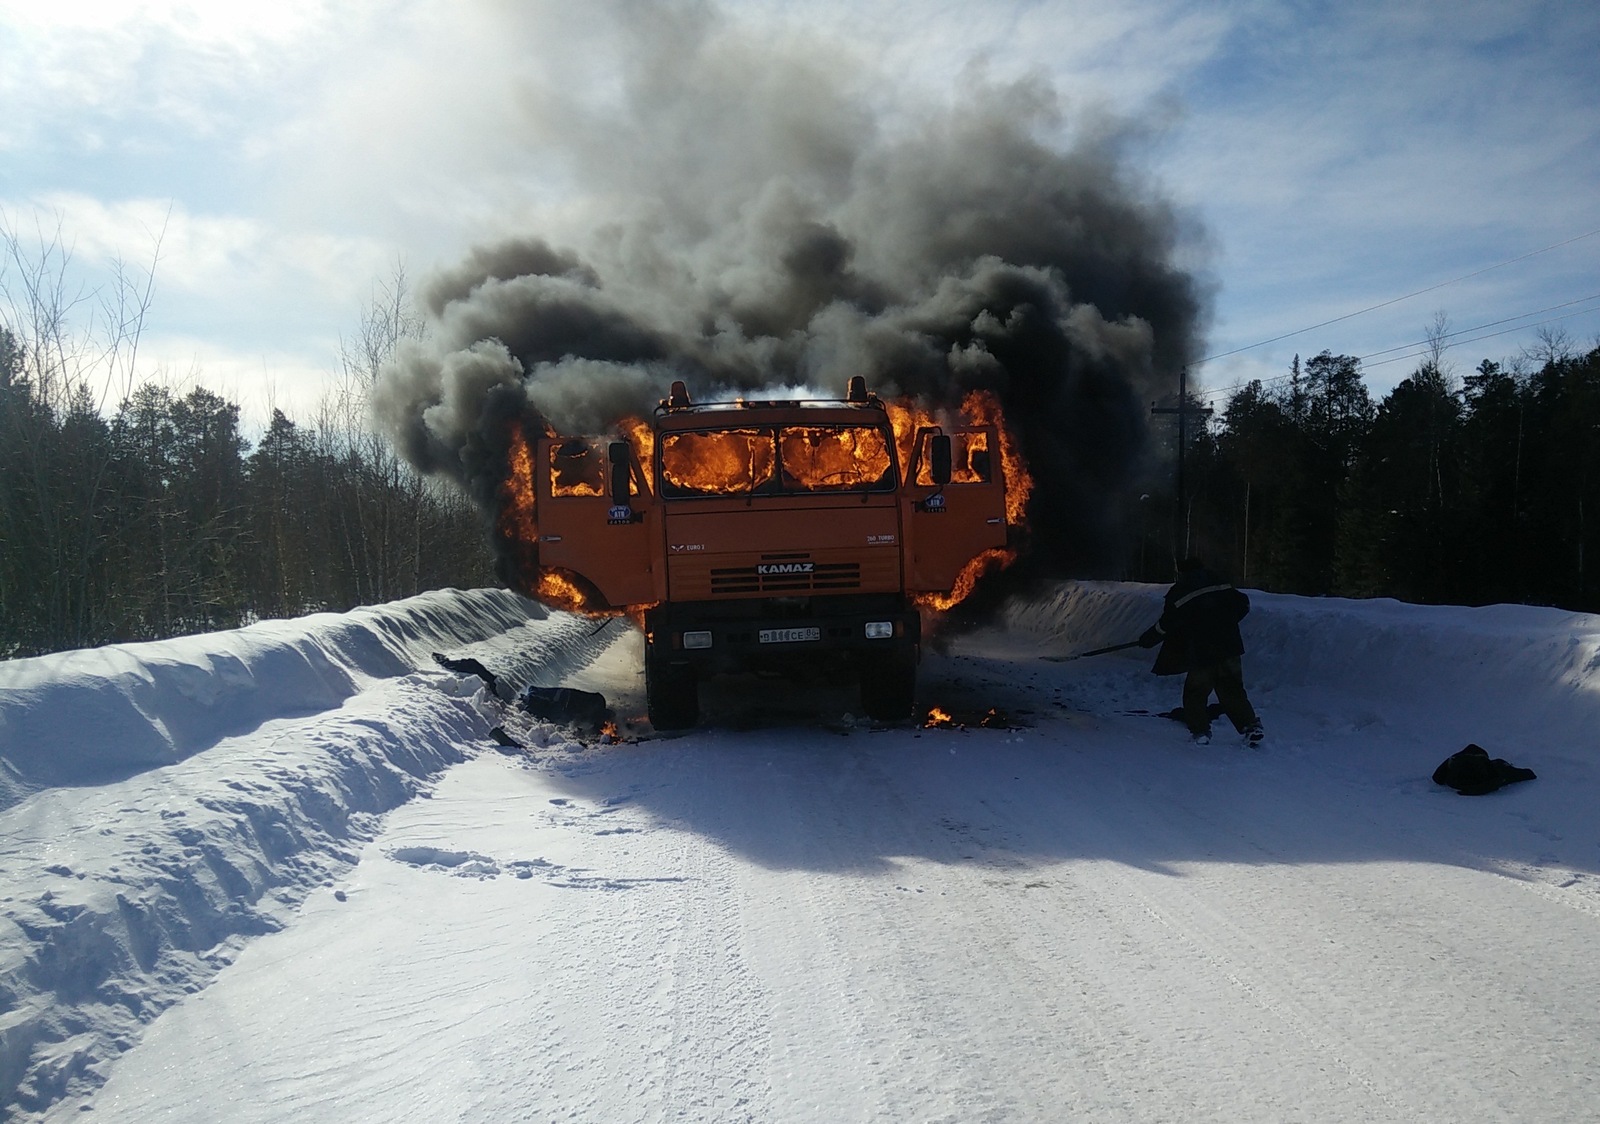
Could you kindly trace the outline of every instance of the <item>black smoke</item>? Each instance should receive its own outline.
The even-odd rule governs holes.
[[[622,416],[647,415],[673,379],[685,379],[697,400],[784,386],[837,397],[856,373],[878,392],[953,406],[972,388],[996,391],[1034,475],[1027,562],[1038,572],[1113,574],[1122,553],[1117,511],[1145,450],[1148,405],[1195,355],[1205,310],[1204,287],[1175,262],[1193,232],[1128,159],[1140,129],[1098,113],[1075,121],[1045,82],[961,80],[952,103],[890,114],[881,109],[871,68],[833,58],[823,44],[766,41],[708,5],[625,6],[621,94],[600,108],[545,89],[530,93],[571,181],[596,209],[589,221],[551,234],[522,232],[479,248],[427,285],[428,339],[402,351],[380,379],[378,414],[413,465],[460,481],[491,515],[505,467],[507,417],[546,419],[560,432],[605,433]]]

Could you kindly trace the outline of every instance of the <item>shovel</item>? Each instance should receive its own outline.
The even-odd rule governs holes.
[[[1067,656],[1045,656],[1044,659],[1051,662],[1066,662],[1128,649],[1141,646],[1141,640],[1134,640],[1128,642],[1104,647]]]

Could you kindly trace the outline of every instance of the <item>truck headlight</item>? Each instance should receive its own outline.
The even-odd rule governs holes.
[[[873,621],[865,623],[865,638],[870,639],[889,639],[894,635],[894,623],[890,621]]]
[[[708,649],[712,647],[712,633],[708,631],[687,631],[682,634],[682,644],[684,649]]]

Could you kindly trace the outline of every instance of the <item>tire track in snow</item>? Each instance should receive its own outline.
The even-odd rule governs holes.
[[[1220,980],[1305,1046],[1279,1051],[1284,1063],[1306,1071],[1331,1060],[1373,1099],[1368,1116],[1380,1105],[1392,1121],[1478,1117],[1497,1108],[1508,1120],[1538,1115],[1539,1103],[1526,1096],[1531,1073],[1546,1090],[1576,1093],[1584,1079],[1552,1062],[1570,1050],[1567,1031],[1544,1014],[1560,1007],[1565,981],[1584,976],[1583,964],[1506,963],[1506,951],[1484,934],[1520,928],[1474,914],[1471,904],[1485,900],[1474,885],[1489,875],[1442,860],[1432,877],[1420,877],[1415,863],[1302,864],[1276,853],[1277,841],[1302,831],[1294,808],[1262,804],[1258,820],[1229,822],[1199,802],[1185,802],[1158,818],[1129,807],[1081,808],[1073,826],[1081,837],[1121,850],[1193,855],[1196,841],[1235,839],[1261,856],[1250,877],[1240,877],[1237,864],[1187,863],[1161,879],[1127,870],[1102,876],[1100,893],[1146,913],[1164,932],[1169,955],[1194,965],[1196,987],[1207,977]],[[1351,824],[1353,834],[1391,832],[1377,815]],[[1586,926],[1558,911],[1543,918],[1547,923]],[[1509,885],[1501,895],[1507,911],[1521,912]],[[1582,935],[1555,942],[1557,947],[1584,947]],[[1368,794],[1355,793],[1348,802],[1356,816]],[[1237,1015],[1220,1019],[1221,1026],[1250,1024]],[[1337,785],[1322,797],[1344,806]],[[1523,1076],[1508,1083],[1503,1076],[1513,1068]],[[1359,1111],[1336,1095],[1341,1111]]]
[[[733,865],[717,847],[675,832],[676,864],[687,872],[683,893],[678,897],[675,942],[664,1000],[671,1009],[671,1029],[664,1051],[663,1103],[677,1120],[760,1123],[771,1119],[770,1090],[764,1079],[764,1061],[769,1049],[765,992],[747,964],[744,948],[744,932]]]
[[[1070,1018],[1028,964],[1050,959],[1049,952],[1015,953],[1035,935],[1016,931],[1015,901],[995,885],[1011,885],[1012,863],[989,861],[969,839],[952,839],[950,821],[936,816],[869,752],[829,755],[817,771],[829,784],[800,768],[780,778],[804,832],[803,869],[785,874],[795,900],[760,912],[768,925],[780,924],[791,953],[813,968],[817,1012],[797,1021],[796,1035],[813,1039],[798,1051],[813,1068],[839,1072],[840,1091],[832,1101],[790,1089],[783,1102],[811,1107],[787,1120],[873,1119],[971,1121],[1024,1119],[1045,1103],[1083,1119],[1127,1119],[1126,1106],[1101,1062],[1113,1037],[1095,1016]],[[884,869],[849,871],[861,852],[935,857],[901,860]],[[1063,1067],[1058,1051],[1077,1054],[1083,1064]]]

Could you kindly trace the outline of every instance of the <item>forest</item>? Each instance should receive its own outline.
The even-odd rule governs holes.
[[[1183,510],[1178,512],[1172,454],[1162,461],[1161,483],[1131,501],[1140,548],[1129,569],[1142,580],[1169,580],[1172,558],[1196,553],[1241,585],[1293,594],[1396,598],[1410,602],[1472,605],[1511,602],[1600,611],[1600,582],[1589,568],[1600,540],[1600,345],[1583,352],[1558,333],[1543,335],[1540,348],[1504,363],[1487,360],[1457,379],[1434,353],[1379,401],[1370,395],[1355,357],[1322,352],[1265,386],[1260,380],[1232,390],[1210,416],[1199,418],[1185,444]],[[1156,434],[1175,451],[1175,429]]]
[[[295,421],[276,408],[254,441],[243,432],[240,406],[201,386],[177,392],[161,381],[136,382],[130,377],[144,305],[140,289],[115,286],[122,300],[97,316],[98,330],[72,329],[61,314],[71,303],[34,284],[15,328],[0,326],[0,658],[171,636],[391,600],[433,588],[496,585],[484,521],[463,496],[415,474],[367,423],[367,398],[378,368],[400,339],[415,330],[401,274],[367,308],[355,337],[343,342],[338,378],[311,422]],[[113,404],[106,402],[106,382],[121,377],[128,390]]]
[[[275,408],[259,433],[245,433],[239,405],[199,385],[186,390],[132,377],[151,279],[119,274],[98,314],[99,332],[73,330],[60,286],[64,272],[47,247],[0,327],[0,659],[169,636],[396,599],[432,588],[496,585],[484,520],[460,494],[416,474],[370,426],[366,404],[379,370],[401,341],[422,331],[401,271],[377,288],[353,338],[342,342],[337,378],[312,421],[294,420]],[[1600,544],[1600,346],[1582,352],[1561,335],[1544,334],[1541,349],[1455,376],[1437,347],[1379,401],[1369,393],[1358,358],[1324,351],[1275,378],[1211,393],[1215,407],[1192,395],[1180,462],[1171,408],[1151,414],[1148,471],[1119,498],[1126,548],[1113,572],[1069,575],[1166,583],[1179,556],[1197,554],[1240,585],[1278,592],[1472,605],[1507,601],[1600,611],[1600,584],[1587,566]]]

